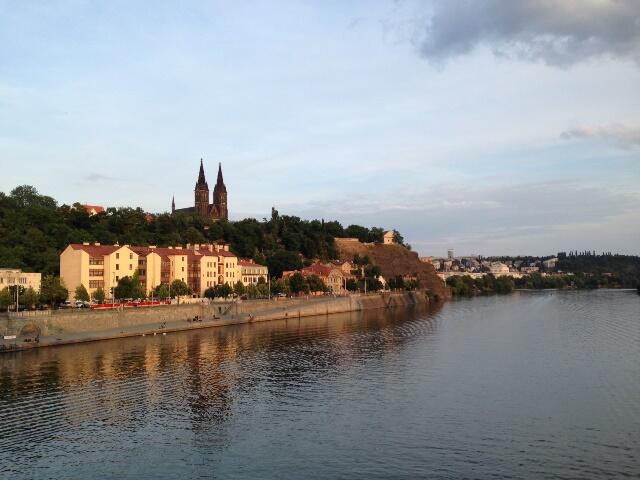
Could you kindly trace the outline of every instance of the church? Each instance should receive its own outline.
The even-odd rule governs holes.
[[[171,210],[172,214],[179,213],[196,213],[202,216],[209,217],[214,220],[228,220],[227,191],[224,183],[220,162],[219,166],[216,184],[213,193],[213,203],[209,204],[209,188],[206,181],[202,158],[201,160],[198,178],[194,189],[195,201],[194,207],[175,209],[175,197],[172,201],[172,206]]]

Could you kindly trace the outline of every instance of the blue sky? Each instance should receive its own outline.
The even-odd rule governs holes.
[[[273,204],[283,213],[398,229],[421,255],[443,255],[449,247],[461,254],[542,254],[582,248],[640,254],[640,3],[632,1],[584,0],[461,1],[263,2],[27,2],[0,2],[0,191],[27,183],[65,203],[81,202],[115,206],[139,206],[151,212],[167,211],[174,193],[178,207],[190,205],[201,156],[212,185],[218,161],[223,163],[232,219],[267,216]]]

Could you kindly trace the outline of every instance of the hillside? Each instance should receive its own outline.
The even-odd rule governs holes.
[[[18,186],[7,195],[0,191],[0,268],[16,268],[48,274],[58,274],[60,253],[69,243],[99,242],[104,245],[111,244],[149,245],[166,246],[215,242],[227,242],[234,253],[268,266],[272,276],[279,277],[284,270],[294,270],[300,268],[304,259],[319,259],[326,261],[339,257],[334,242],[334,237],[355,237],[365,241],[382,241],[383,228],[368,228],[356,225],[343,226],[337,221],[305,220],[295,216],[281,215],[273,208],[271,218],[259,220],[250,218],[237,221],[217,221],[192,214],[149,214],[140,208],[108,208],[103,212],[91,216],[81,204],[59,205],[55,199],[41,194],[32,186]]]
[[[387,279],[404,275],[415,275],[420,282],[420,286],[438,294],[443,298],[448,298],[451,294],[442,281],[436,274],[434,267],[430,264],[420,261],[417,254],[400,245],[385,245],[377,243],[363,243],[343,238],[335,238],[335,244],[338,249],[341,260],[352,260],[355,255],[368,256],[372,263],[379,266],[383,276]]]

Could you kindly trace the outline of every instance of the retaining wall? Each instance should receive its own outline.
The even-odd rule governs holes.
[[[35,331],[42,336],[58,336],[88,334],[82,337],[90,339],[92,333],[136,327],[151,330],[158,328],[160,324],[191,319],[197,316],[209,321],[206,326],[223,325],[332,314],[353,311],[402,306],[428,302],[423,292],[400,292],[341,297],[298,298],[292,299],[198,303],[153,307],[143,307],[104,311],[88,310],[65,310],[53,311],[50,315],[0,317],[0,335],[32,336]]]

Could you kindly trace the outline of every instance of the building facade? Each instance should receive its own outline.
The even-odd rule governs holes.
[[[98,288],[103,289],[107,297],[121,278],[138,273],[140,281],[148,295],[160,284],[170,284],[175,280],[180,280],[187,284],[196,296],[203,296],[208,288],[227,283],[232,286],[239,280],[245,284],[256,283],[261,275],[267,280],[267,267],[252,262],[250,267],[244,267],[236,255],[230,251],[228,244],[202,244],[172,247],[114,245],[84,244],[70,244],[60,255],[60,269],[61,277],[69,291],[72,301],[77,287],[82,284],[92,297]],[[246,274],[247,282],[243,281],[243,271],[252,272]]]
[[[37,292],[39,292],[41,287],[41,273],[31,273],[23,272],[19,269],[0,269],[0,290],[1,290],[7,287],[19,286],[26,289],[31,288]]]
[[[345,281],[346,277],[341,268],[331,265],[324,265],[320,263],[315,263],[298,271],[287,271],[283,272],[283,278],[288,278],[292,276],[296,273],[301,273],[304,277],[308,277],[314,275],[319,277],[332,293],[337,294],[345,293]]]
[[[213,193],[213,203],[210,203],[210,193],[208,184],[206,180],[202,158],[198,176],[194,191],[194,207],[190,207],[178,209],[175,208],[175,199],[172,200],[171,210],[172,214],[179,213],[195,213],[216,220],[228,220],[228,215],[227,192],[224,182],[220,162],[219,166],[216,184]]]
[[[256,263],[251,259],[239,259],[238,264],[240,272],[240,281],[246,286],[251,284],[255,285],[259,283],[261,278],[265,283],[268,279],[268,267]]]

